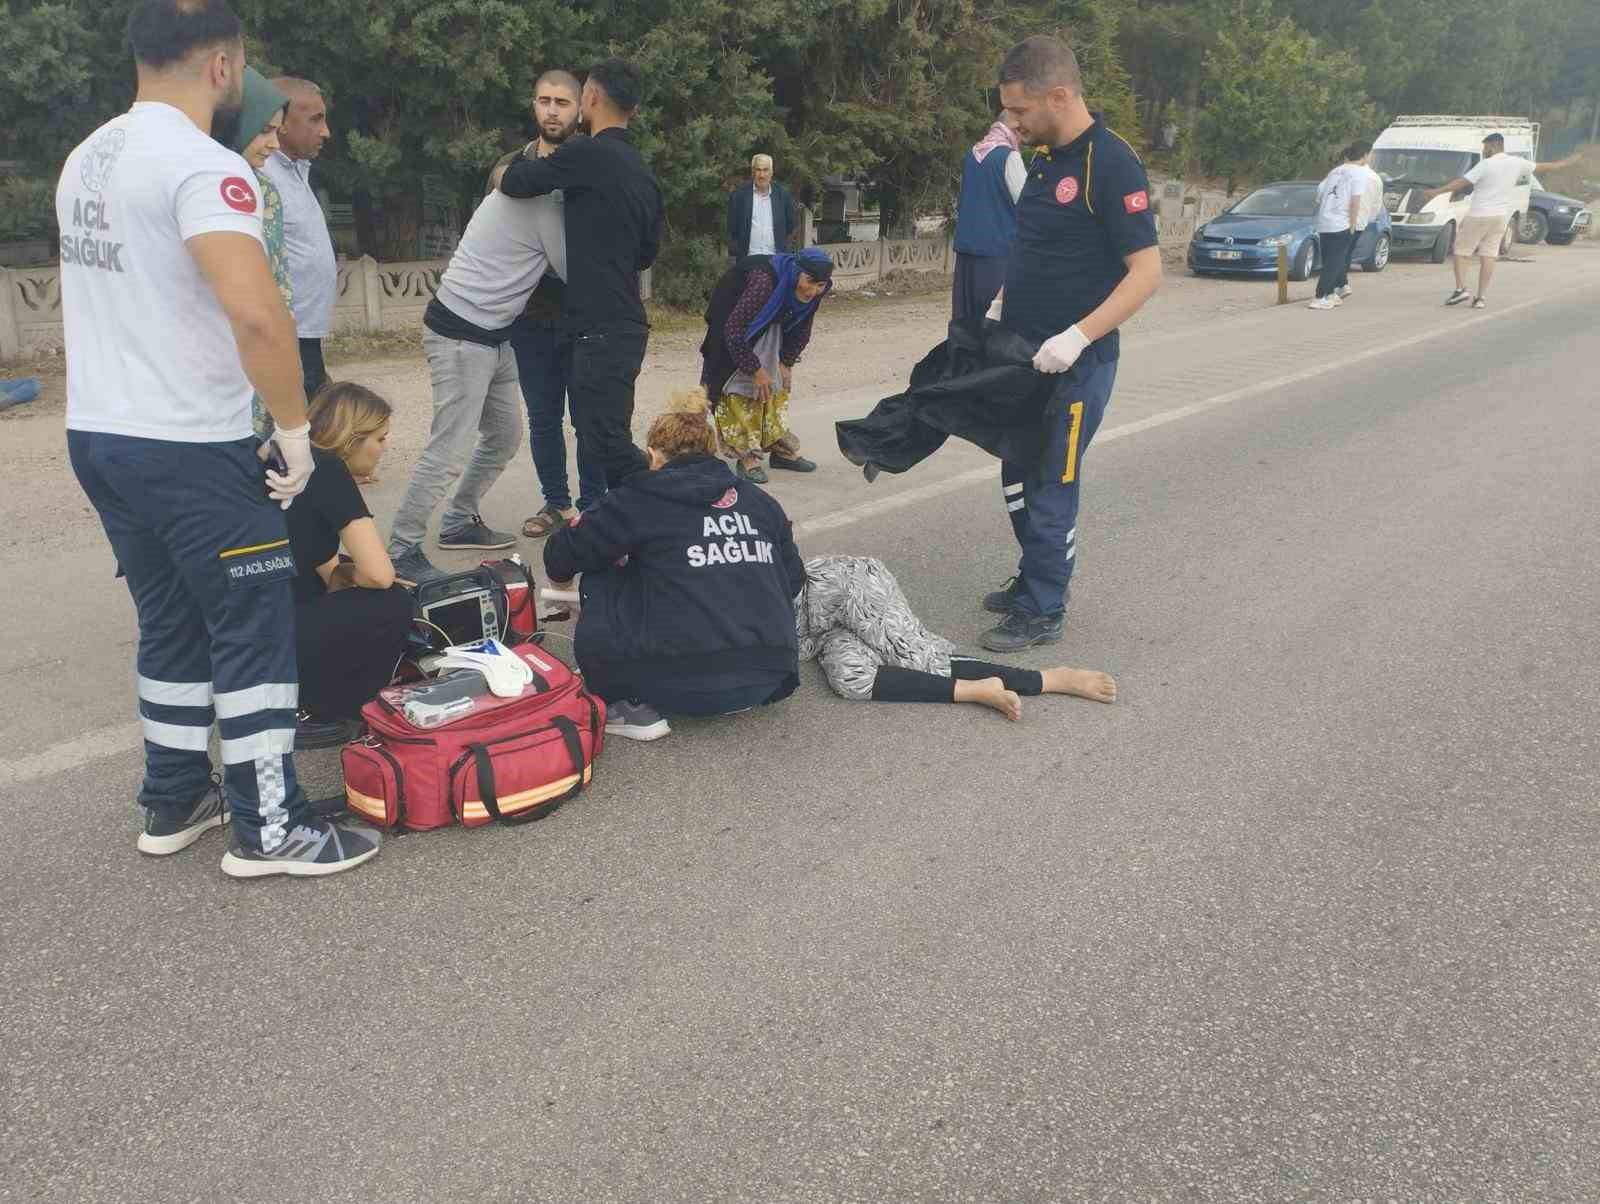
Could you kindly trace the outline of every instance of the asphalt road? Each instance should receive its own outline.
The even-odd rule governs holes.
[[[533,829],[408,836],[360,871],[320,883],[231,884],[218,874],[219,837],[160,864],[133,853],[132,755],[114,754],[8,786],[0,818],[1,1198],[67,1200],[1590,1200],[1600,1191],[1600,719],[1598,290],[1591,288],[1139,431],[1088,452],[1078,580],[1065,644],[1030,661],[1104,667],[1120,680],[1117,705],[1031,699],[1018,726],[973,708],[871,706],[834,700],[815,675],[780,709],[681,727],[660,745],[608,747],[593,792]],[[804,549],[882,556],[931,627],[970,644],[984,625],[976,598],[1006,575],[1013,557],[992,484],[954,481],[871,521],[814,524]]]

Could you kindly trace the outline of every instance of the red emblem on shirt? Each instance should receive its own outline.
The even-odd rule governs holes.
[[[1128,194],[1124,198],[1125,208],[1128,214],[1137,214],[1149,210],[1149,200],[1147,191],[1141,190]]]
[[[737,504],[739,497],[738,492],[736,488],[730,487],[720,499],[713,503],[714,508],[723,509],[730,509]]]
[[[221,182],[220,193],[222,200],[231,208],[239,212],[248,214],[256,212],[258,204],[256,193],[246,180],[240,177],[228,177]]]
[[[1055,190],[1055,196],[1059,204],[1067,205],[1076,199],[1079,193],[1079,183],[1074,177],[1067,176],[1059,181]]]

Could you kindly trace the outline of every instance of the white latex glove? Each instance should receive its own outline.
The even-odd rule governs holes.
[[[1049,374],[1058,374],[1070,370],[1084,350],[1090,345],[1090,341],[1076,325],[1051,337],[1042,344],[1032,361],[1037,372]]]
[[[277,427],[271,439],[282,455],[287,471],[282,474],[270,468],[266,471],[266,479],[269,486],[269,497],[280,502],[282,509],[287,510],[295,497],[303,491],[315,466],[311,451],[309,422],[298,428],[288,429]]]
[[[997,294],[986,311],[985,318],[997,322],[1002,319],[1003,301],[1003,294]]]

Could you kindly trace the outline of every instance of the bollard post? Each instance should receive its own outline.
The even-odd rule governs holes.
[[[1289,303],[1288,285],[1289,281],[1289,259],[1287,245],[1278,245],[1277,253],[1278,305],[1285,305]]]

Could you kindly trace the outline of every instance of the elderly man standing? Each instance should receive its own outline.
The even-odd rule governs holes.
[[[296,328],[307,396],[314,397],[328,379],[323,359],[322,340],[329,334],[337,293],[337,262],[325,216],[310,182],[311,165],[330,136],[327,119],[328,105],[316,83],[291,77],[274,78],[272,84],[291,99],[279,135],[279,150],[271,155],[263,170],[282,197],[285,248],[287,253],[293,298],[291,309]]]
[[[786,251],[797,224],[795,203],[791,193],[774,179],[774,162],[768,154],[756,154],[751,160],[751,182],[730,191],[727,212],[727,228],[729,249],[736,261],[750,255],[772,255]]]

